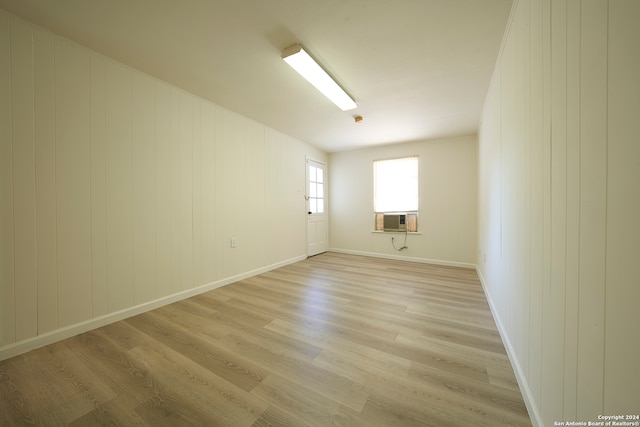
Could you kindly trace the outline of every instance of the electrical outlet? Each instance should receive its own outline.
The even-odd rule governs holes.
[[[236,237],[232,237],[230,240],[230,244],[232,248],[235,248],[237,245],[237,239]]]

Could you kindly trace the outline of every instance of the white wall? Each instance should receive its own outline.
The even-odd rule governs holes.
[[[385,146],[330,154],[329,171],[330,195],[330,245],[332,250],[388,257],[400,257],[418,261],[470,266],[475,264],[476,255],[477,163],[477,138],[473,136],[461,137]],[[392,246],[391,235],[404,242],[404,234],[373,233],[373,160],[419,155],[419,196],[420,200],[419,223],[419,235],[409,235],[406,242],[409,249],[398,252]]]
[[[479,271],[534,420],[540,426],[554,425],[555,421],[598,421],[598,415],[637,414],[640,407],[639,330],[640,281],[636,264],[640,258],[640,95],[640,2],[633,0],[518,0],[515,5],[485,105],[479,138]]]
[[[305,155],[326,162],[326,154],[282,134],[116,62],[0,11],[0,359],[79,331],[193,293],[300,258],[306,255],[305,174]],[[237,237],[238,248],[230,249],[230,237]]]

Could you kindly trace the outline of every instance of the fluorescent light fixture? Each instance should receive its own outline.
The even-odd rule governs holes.
[[[300,45],[296,44],[284,50],[281,58],[308,81],[342,110],[345,111],[357,108],[357,106],[353,99],[328,75]]]

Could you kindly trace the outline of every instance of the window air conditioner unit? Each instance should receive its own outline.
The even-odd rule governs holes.
[[[404,232],[407,230],[406,225],[406,214],[384,214],[383,223],[384,231],[395,231]]]

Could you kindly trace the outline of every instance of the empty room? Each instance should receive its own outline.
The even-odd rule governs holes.
[[[0,0],[0,426],[49,425],[232,426],[640,426],[640,275],[634,268],[640,253],[640,0],[273,0],[55,0]]]

